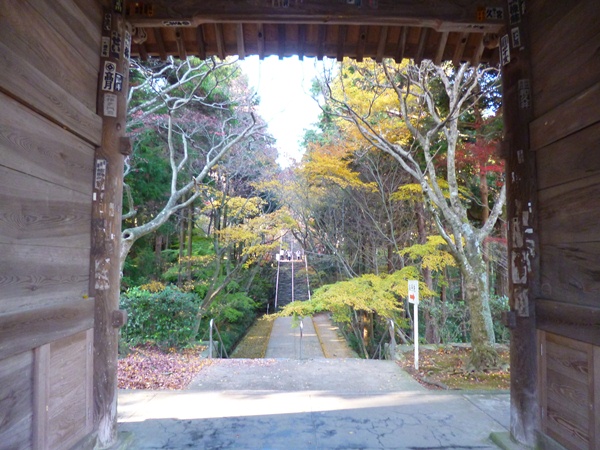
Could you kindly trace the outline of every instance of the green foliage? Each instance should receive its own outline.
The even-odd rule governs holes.
[[[506,296],[500,296],[492,295],[490,298],[490,305],[494,327],[496,342],[506,344],[510,343],[510,330],[502,324],[502,313],[509,310],[508,297]]]
[[[231,283],[227,286],[229,292],[218,297],[209,310],[207,316],[213,318],[218,327],[222,339],[226,349],[230,352],[252,324],[254,321],[259,304],[243,292],[240,292],[237,283]]]
[[[423,298],[421,302],[420,315],[427,309],[431,320],[436,324],[440,334],[440,341],[443,343],[469,343],[471,338],[470,327],[470,318],[469,311],[464,301],[460,300],[448,301],[444,303],[440,302],[439,298]],[[501,316],[503,311],[508,310],[508,298],[504,296],[490,296],[490,309],[491,307],[496,342],[502,344],[508,344],[510,340],[510,332],[502,323]],[[424,316],[420,322],[420,335],[423,336],[425,331],[425,323]]]
[[[198,295],[188,292],[184,292],[174,286],[170,285],[158,292],[153,292],[137,287],[131,288],[121,295],[120,307],[128,312],[128,322],[122,330],[122,338],[128,345],[153,344],[163,347],[183,347],[195,340],[191,332],[195,316],[201,299]]]

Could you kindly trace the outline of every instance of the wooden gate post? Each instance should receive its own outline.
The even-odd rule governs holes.
[[[124,19],[124,0],[115,0],[110,9],[105,9],[103,17],[101,57],[98,90],[98,114],[103,118],[102,141],[101,147],[96,149],[93,194],[90,292],[95,296],[94,352],[94,407],[97,438],[96,448],[108,448],[117,441],[117,366],[119,329],[123,324],[123,316],[119,310],[121,217],[123,180],[123,148],[128,149],[125,136],[126,126],[126,94],[128,86],[128,69],[130,46],[130,35]]]
[[[503,68],[504,147],[506,159],[508,233],[509,311],[506,323],[511,329],[510,365],[511,369],[511,434],[517,441],[530,446],[535,445],[536,433],[539,428],[539,406],[537,388],[537,354],[534,301],[539,290],[539,240],[537,224],[537,192],[535,154],[530,150],[529,137],[529,124],[533,115],[529,52],[526,19],[519,0],[508,0],[506,35],[501,37],[500,49]]]

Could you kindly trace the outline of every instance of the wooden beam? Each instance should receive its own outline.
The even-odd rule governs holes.
[[[216,40],[217,48],[217,55],[220,59],[224,60],[226,57],[225,45],[223,29],[223,24],[219,23],[214,24]]]
[[[387,42],[388,30],[388,26],[383,26],[380,28],[380,32],[378,44],[376,56],[376,62],[381,62],[383,58],[386,47]]]
[[[421,28],[420,31],[419,43],[418,44],[417,52],[414,58],[415,63],[418,65],[422,62],[426,44],[428,39],[429,33],[429,29],[427,28]]]
[[[260,60],[264,59],[265,53],[265,45],[264,26],[262,23],[258,23],[260,24],[257,24],[257,39],[258,55]]]
[[[363,26],[360,27],[359,32],[358,40],[356,48],[356,60],[357,62],[361,62],[363,61],[366,44],[367,34],[367,27],[363,25]]]
[[[407,36],[408,32],[408,28],[405,26],[403,26],[401,31],[399,40],[397,46],[395,60],[399,64],[404,58],[406,47]]]
[[[164,62],[166,60],[168,55],[167,54],[162,36],[161,31],[159,28],[155,28],[151,31],[153,31],[157,46],[160,59]]]
[[[302,60],[304,59],[306,43],[307,29],[307,25],[303,24],[302,24],[298,26],[298,40],[297,49],[298,57]]]
[[[203,26],[199,25],[196,30],[197,48],[198,56],[201,60],[205,60],[207,56],[206,53],[206,45],[204,39]]]
[[[460,34],[453,56],[452,61],[455,66],[457,66],[461,63],[468,39],[469,34],[465,32]]]
[[[510,314],[515,318],[511,331],[510,358],[511,376],[511,414],[510,433],[516,441],[531,447],[536,445],[536,434],[539,430],[538,361],[539,355],[536,336],[535,299],[540,297],[540,274],[537,188],[536,181],[536,158],[530,147],[528,126],[533,116],[532,104],[522,102],[531,78],[527,16],[523,16],[520,24],[522,40],[525,44],[523,49],[511,48],[510,61],[505,60],[502,70],[502,83],[505,139],[503,145],[506,152],[507,194],[506,207],[508,223],[509,297]],[[508,18],[506,18],[507,29],[512,28]]]
[[[307,0],[291,2],[284,8],[278,6],[269,1],[253,0],[216,0],[199,2],[190,0],[154,0],[152,11],[145,14],[130,8],[128,19],[134,26],[157,27],[169,26],[172,22],[194,26],[204,23],[226,22],[265,23],[303,23],[308,24],[355,25],[424,26],[438,31],[499,32],[504,24],[502,19],[478,20],[481,4],[479,0],[449,0],[437,2],[434,8],[427,2],[419,2],[412,0],[379,0],[374,7],[365,0],[360,6],[337,0]],[[487,0],[486,8],[500,8],[504,11],[506,6],[504,0]]]
[[[0,314],[0,359],[27,351],[48,343],[94,327],[94,299],[75,298],[42,308],[23,311],[12,314]]]
[[[535,306],[537,321],[537,328],[572,339],[583,342],[589,343],[596,346],[600,346],[600,308],[578,305],[570,303],[560,302],[543,299],[536,299]]]
[[[442,61],[445,49],[447,44],[449,33],[450,32],[443,32],[440,37],[436,54],[433,61],[435,65],[440,65]]]
[[[318,32],[317,53],[317,58],[318,60],[322,60],[324,56],[324,46],[327,33],[327,30],[325,25],[319,25],[318,28]]]
[[[476,34],[477,43],[475,49],[475,50],[470,61],[471,65],[476,66],[481,62],[481,58],[483,54],[483,52],[485,48],[484,39],[484,35],[482,34],[478,34],[477,36]]]
[[[122,50],[116,54],[101,58],[100,65],[105,73],[101,72],[98,81],[98,98],[99,112],[103,116],[102,139],[101,146],[96,149],[92,201],[92,233],[90,257],[90,297],[95,297],[94,331],[94,415],[96,419],[97,443],[98,448],[108,448],[115,444],[117,437],[117,369],[119,330],[113,327],[112,322],[113,311],[119,310],[120,280],[120,257],[121,221],[120,212],[122,208],[123,187],[122,183],[124,158],[120,151],[121,138],[125,136],[127,117],[126,95],[129,85],[128,62]],[[105,15],[112,15],[109,30],[103,30],[103,36],[111,36],[114,32],[123,36],[128,26],[121,14],[105,9]],[[107,82],[109,71],[111,64],[116,72],[122,75],[121,89],[117,90]]]
[[[531,138],[534,149],[540,149],[576,132],[596,123],[600,122],[600,110],[598,106],[600,103],[600,81],[574,97],[564,102],[532,122],[530,126]]]
[[[46,74],[38,69],[10,47],[0,41],[0,64],[3,68],[0,72],[0,90],[11,93],[11,96],[39,113],[47,119],[72,132],[93,145],[98,145],[101,138],[101,119],[87,106]]]
[[[49,382],[49,375],[48,371],[50,359],[50,344],[46,344],[34,349],[34,363],[33,384],[34,388],[33,405],[33,449],[37,450],[41,450],[48,447],[48,410],[47,408],[50,389]]]
[[[239,23],[238,23],[236,27],[236,36],[237,46],[238,56],[241,60],[245,59],[246,54],[245,47],[244,35],[243,24]]]
[[[338,28],[338,39],[336,57],[337,61],[343,61],[345,53],[345,46],[347,35],[348,29],[347,25],[340,25]]]
[[[185,44],[183,38],[183,33],[182,29],[177,29],[175,33],[179,59],[183,60],[187,59],[187,52],[185,46]]]
[[[278,27],[278,53],[279,59],[283,59],[285,55],[286,47],[286,26],[283,24],[279,24]]]
[[[145,44],[143,43],[139,43],[141,44],[136,44],[137,46],[139,56],[142,61],[148,61],[148,55]]]

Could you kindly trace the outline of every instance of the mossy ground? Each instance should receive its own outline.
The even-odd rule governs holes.
[[[263,317],[255,321],[232,353],[231,358],[248,358],[252,359],[265,357],[268,344],[273,325],[273,321],[270,317],[264,316]]]
[[[499,356],[500,364],[495,368],[483,371],[471,371],[466,368],[472,349],[463,347],[442,346],[435,349],[421,349],[419,353],[419,371],[414,370],[414,352],[405,352],[400,363],[404,369],[420,382],[431,389],[493,390],[508,390],[510,386],[509,353],[507,349],[499,349]]]

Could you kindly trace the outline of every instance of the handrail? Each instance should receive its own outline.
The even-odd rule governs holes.
[[[389,348],[388,346],[389,355],[393,358],[394,354],[395,354],[396,342],[395,338],[396,334],[395,323],[392,319],[388,319],[388,328],[390,340]],[[382,351],[382,345],[384,340],[386,336],[386,333],[383,333],[380,341],[378,345],[376,350],[373,355],[373,359],[375,359],[378,355],[380,359],[384,358],[388,355],[384,355]]]
[[[277,265],[276,284],[276,288],[274,304],[274,309],[275,313],[277,311],[278,303],[279,282],[280,270],[280,259],[278,256],[277,261]]]
[[[225,358],[228,358],[228,355],[226,351],[225,346],[223,342],[217,327],[215,323],[214,324],[214,319],[211,319],[209,329],[209,351],[208,358],[211,359],[213,358],[213,350],[214,346],[213,335],[213,328],[215,330],[220,344],[219,349],[219,358],[223,358],[223,353],[225,354]]]
[[[307,260],[308,258],[306,252],[304,255],[305,267],[306,277],[307,283],[308,299],[310,302],[311,298],[310,287],[309,280],[308,265]]]

